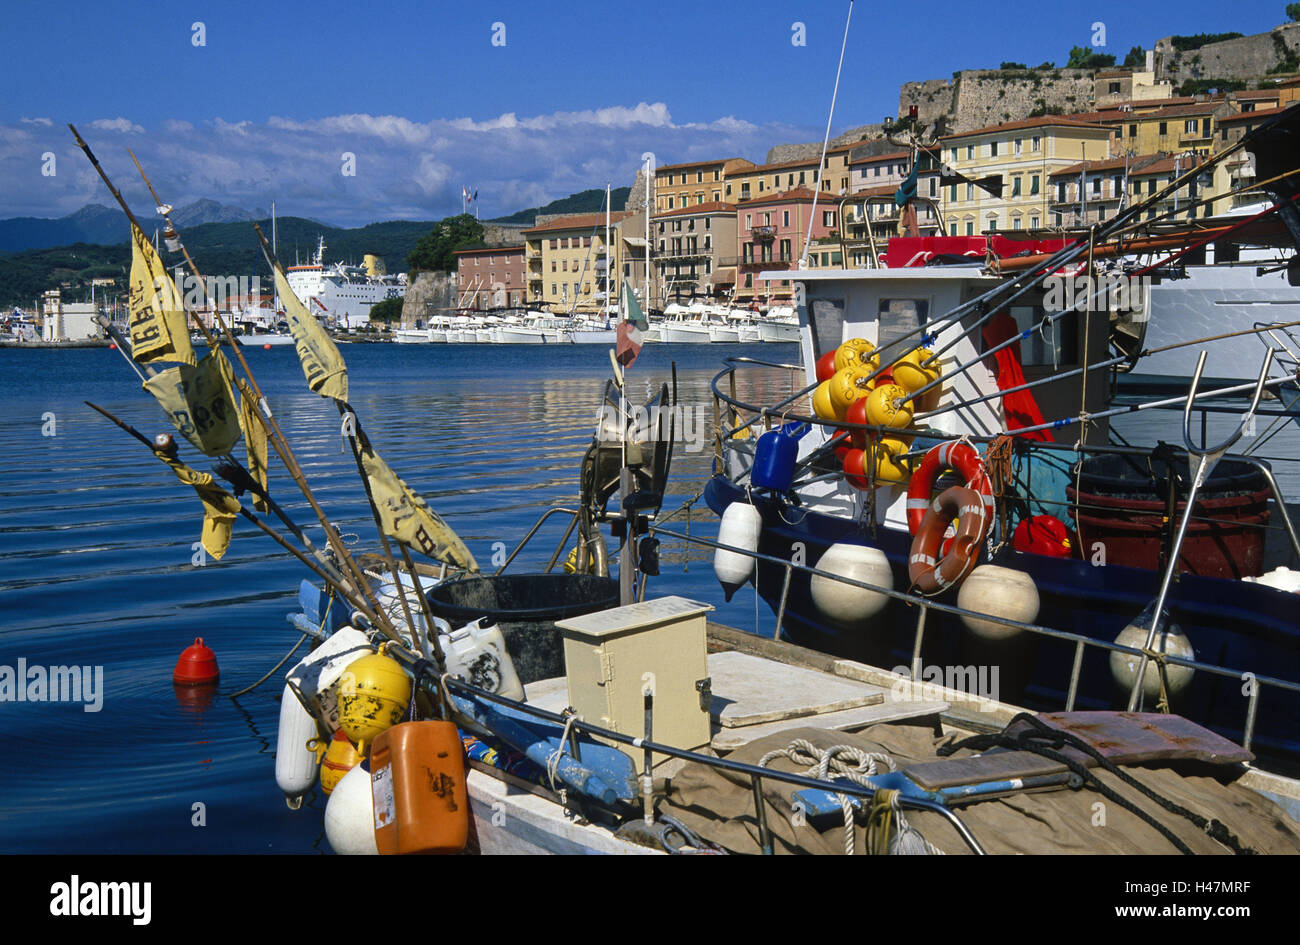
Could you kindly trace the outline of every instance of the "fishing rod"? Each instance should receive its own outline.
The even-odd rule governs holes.
[[[291,476],[302,491],[324,529],[327,540],[340,561],[344,562],[365,599],[373,604],[373,613],[381,610],[368,584],[355,565],[349,553],[312,494],[300,468],[294,460],[264,397],[228,327],[221,318],[219,312],[213,312],[217,323],[221,325],[259,400],[259,409],[252,412],[262,424]],[[70,122],[69,127],[76,141],[131,223],[143,233],[143,229],[118,189],[113,184],[91,149]],[[215,351],[220,348],[201,318],[196,315],[194,319],[210,348]],[[156,202],[157,195],[133,153],[132,157]],[[182,249],[194,275],[206,286],[182,243]],[[165,217],[170,228],[176,230],[169,217]],[[386,620],[376,624],[383,628]]]
[[[220,457],[224,464],[217,469],[218,474],[231,483],[238,481],[240,490],[249,491],[266,503],[267,507],[289,530],[301,543],[318,563],[334,574],[334,580],[341,584],[347,583],[333,568],[324,554],[309,537],[284,511],[256,481],[245,467],[230,454]],[[129,342],[117,327],[108,319],[101,316],[97,320],[115,341],[117,350],[143,383],[148,378],[156,377],[158,373],[150,364],[138,365],[127,352]]]
[[[379,536],[386,564],[392,574],[402,612],[412,636],[417,642],[427,659],[431,654],[430,647],[439,667],[445,666],[445,659],[437,634],[431,607],[423,592],[418,572],[404,543],[397,542],[409,574],[426,623],[426,638],[420,636],[409,605],[405,583],[401,579],[374,497],[371,485],[362,463],[360,438],[368,450],[369,442],[359,424],[355,411],[350,405],[332,398],[343,421],[342,429],[351,447],[353,456]],[[283,277],[283,270],[278,259],[257,223],[253,227],[259,239],[264,257],[272,271],[274,277]]]
[[[383,613],[376,595],[317,501],[269,405],[237,342],[229,325],[214,305],[213,319],[225,336],[257,398],[258,410],[252,412],[258,419],[286,469],[300,489],[324,529],[328,542],[376,613]],[[141,177],[160,210],[168,206],[162,203],[141,164],[132,151],[127,149]],[[207,285],[184,244],[180,242],[180,249],[191,272],[200,285]],[[215,349],[219,347],[202,318],[195,318],[210,348]],[[385,612],[379,626],[390,636],[396,636],[396,629]],[[173,232],[179,233],[167,212],[162,216]]]
[[[358,600],[355,590],[341,580],[337,572],[319,565],[290,544],[281,535],[250,512],[240,503],[239,513],[287,550],[323,580],[332,586],[354,607],[374,623],[374,614],[364,601]],[[153,441],[132,426],[105,409],[89,401],[82,401],[145,445],[156,455],[175,455],[175,442],[169,433],[160,435],[160,441],[165,439],[165,443]]]

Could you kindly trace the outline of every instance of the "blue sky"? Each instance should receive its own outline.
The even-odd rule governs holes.
[[[109,198],[73,147],[63,123],[75,122],[134,204],[140,197],[124,148],[133,147],[172,204],[205,197],[257,209],[277,200],[280,211],[350,225],[388,218],[434,218],[459,211],[461,186],[479,189],[483,216],[499,215],[586,188],[630,183],[644,150],[654,151],[660,163],[735,153],[759,161],[774,143],[819,139],[825,124],[848,0],[617,3],[584,1],[476,4],[431,2],[292,4],[235,2],[145,4],[125,2],[10,4],[0,44],[7,93],[0,102],[0,215],[56,216]],[[1037,2],[882,4],[857,0],[833,130],[874,122],[896,111],[899,83],[1012,61],[1064,63],[1071,45],[1088,45],[1096,20],[1106,24],[1107,51],[1118,55],[1172,33],[1265,31],[1285,19],[1283,2],[1089,2],[1056,6]],[[47,150],[59,161],[54,177],[39,173]],[[356,154],[356,176],[342,174],[342,153]],[[806,46],[793,45],[794,23],[804,23]],[[205,46],[193,44],[195,22],[203,23]]]

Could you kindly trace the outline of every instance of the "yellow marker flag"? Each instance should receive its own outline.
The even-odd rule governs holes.
[[[189,335],[182,297],[154,249],[138,226],[132,224],[132,260],[129,295],[131,358],[142,364],[158,360],[175,361],[193,365],[196,360]]]
[[[227,455],[240,438],[239,412],[234,403],[231,385],[233,374],[229,363],[219,349],[211,352],[196,365],[182,364],[162,371],[147,380],[143,385],[158,401],[178,431],[203,453],[210,456]]]
[[[268,454],[266,429],[256,415],[257,407],[255,395],[247,383],[241,378],[236,378],[236,384],[240,394],[239,421],[243,434],[247,457],[247,469],[252,478],[265,490],[268,483]],[[257,511],[265,513],[269,511],[267,503],[261,498],[253,494],[253,505]]]
[[[386,535],[427,555],[473,572],[480,570],[474,557],[453,530],[368,446],[359,448],[362,464],[369,482],[371,493]]]
[[[169,467],[180,481],[194,488],[204,507],[204,518],[201,535],[201,542],[206,552],[219,561],[226,552],[231,538],[234,520],[241,507],[238,500],[214,483],[211,475],[198,472],[179,460],[155,451],[154,455]]]
[[[277,291],[285,306],[287,320],[309,388],[320,395],[346,403],[348,398],[348,379],[346,365],[332,339],[292,291],[281,268],[276,264],[274,272]]]

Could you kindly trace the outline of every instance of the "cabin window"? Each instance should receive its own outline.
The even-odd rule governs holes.
[[[844,298],[810,298],[808,302],[808,320],[812,330],[814,351],[818,357],[826,352],[835,350],[842,342],[845,302]]]
[[[1021,341],[1021,361],[1026,366],[1050,366],[1055,368],[1078,365],[1079,312],[1073,311],[1053,321],[1044,322],[1047,312],[1040,306],[1012,306],[1010,310],[1019,331],[1030,331],[1029,336]]]
[[[928,322],[929,298],[883,298],[879,300],[878,311],[877,344],[882,351],[893,345],[897,346],[896,350],[881,357],[888,357],[891,361],[916,345],[915,330]]]

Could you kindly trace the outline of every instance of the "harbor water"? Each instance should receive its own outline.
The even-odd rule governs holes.
[[[245,521],[237,521],[229,552],[219,562],[198,554],[201,505],[142,445],[83,404],[92,400],[152,437],[169,425],[116,351],[0,349],[0,444],[7,457],[0,478],[0,667],[84,667],[82,701],[0,701],[6,749],[0,788],[0,852],[291,853],[329,852],[323,831],[324,796],[311,794],[297,813],[287,809],[274,781],[274,752],[283,670],[246,696],[227,698],[265,674],[300,637],[284,620],[308,571]],[[378,451],[459,533],[485,570],[511,550],[547,507],[576,504],[578,464],[592,437],[610,359],[604,346],[478,346],[355,344],[340,349],[349,365],[353,407]],[[373,550],[375,530],[333,405],[308,391],[291,345],[245,352],[321,504],[359,551]],[[729,353],[782,362],[798,361],[795,345],[648,345],[629,374],[629,399],[646,400],[678,369],[678,441],[664,510],[675,509],[700,491],[711,469],[713,409],[708,383]],[[649,593],[679,594],[712,604],[720,622],[771,634],[775,618],[749,588],[725,604],[706,551],[665,544]],[[173,690],[171,674],[178,653],[199,636],[216,651],[221,670],[219,694],[204,705],[185,701]],[[791,371],[764,367],[739,374],[738,396],[751,403],[775,403],[802,385]],[[1126,418],[1118,428],[1134,443],[1179,439],[1180,414],[1154,412]],[[512,574],[543,568],[565,526],[557,515],[511,566]],[[292,483],[273,460],[272,492],[319,543],[321,531]],[[700,500],[674,527],[713,538],[717,521]],[[1292,424],[1263,446],[1261,455],[1300,456],[1300,437]],[[1300,491],[1294,470],[1278,466],[1285,489]],[[185,446],[181,455],[201,471],[211,464]],[[1231,421],[1215,416],[1208,425],[1211,437]]]

